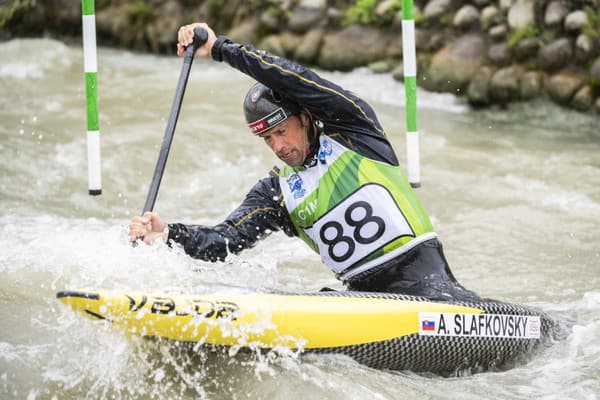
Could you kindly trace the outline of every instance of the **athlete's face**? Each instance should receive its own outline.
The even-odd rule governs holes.
[[[277,157],[290,166],[295,167],[302,165],[309,151],[308,128],[308,118],[302,114],[299,116],[293,116],[269,130],[259,135],[273,151]]]

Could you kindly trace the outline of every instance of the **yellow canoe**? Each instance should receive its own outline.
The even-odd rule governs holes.
[[[451,371],[461,367],[498,365],[530,351],[550,335],[554,322],[545,314],[522,306],[490,300],[477,303],[451,303],[433,302],[423,298],[390,294],[335,291],[299,294],[251,292],[247,293],[223,292],[199,294],[156,293],[76,290],[59,292],[56,297],[73,309],[93,318],[105,320],[131,334],[223,346],[235,346],[270,349],[281,346],[313,352],[346,354],[367,365],[380,368],[426,371]]]

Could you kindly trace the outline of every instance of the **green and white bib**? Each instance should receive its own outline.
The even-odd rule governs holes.
[[[292,221],[302,239],[321,255],[323,261],[343,281],[394,258],[422,242],[436,237],[429,219],[422,206],[399,167],[369,159],[347,148],[325,135],[321,135],[317,165],[308,168],[284,166],[280,174],[280,183],[286,206]]]

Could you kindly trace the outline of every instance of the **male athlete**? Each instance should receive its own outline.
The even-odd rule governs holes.
[[[251,132],[266,143],[284,164],[281,170],[275,169],[252,188],[241,205],[228,216],[224,222],[213,227],[194,226],[177,223],[167,224],[154,211],[132,219],[129,233],[131,242],[140,236],[147,245],[159,239],[180,244],[190,256],[209,261],[223,260],[229,252],[236,253],[253,246],[271,232],[281,230],[289,236],[298,236],[320,255],[323,261],[350,290],[398,293],[423,296],[438,300],[461,299],[476,299],[477,295],[463,288],[453,277],[443,253],[441,245],[427,215],[401,170],[396,156],[372,108],[365,102],[350,92],[322,78],[314,72],[286,59],[272,56],[249,45],[244,46],[233,43],[224,36],[217,37],[211,28],[202,22],[180,27],[178,35],[178,55],[183,56],[185,47],[193,43],[194,28],[202,26],[208,33],[208,41],[196,51],[195,57],[211,56],[215,61],[225,62],[259,82],[251,87],[244,100],[244,113]]]

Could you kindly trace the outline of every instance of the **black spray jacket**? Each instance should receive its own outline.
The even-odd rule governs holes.
[[[276,57],[254,49],[251,45],[243,46],[233,43],[221,35],[213,46],[212,55],[213,60],[226,62],[235,68],[308,109],[321,128],[322,132],[362,155],[371,159],[398,166],[398,160],[371,107],[352,93],[321,77],[313,71],[283,58]],[[289,236],[297,235],[284,204],[276,168],[267,177],[259,181],[250,191],[240,206],[221,223],[213,227],[196,226],[180,224],[169,224],[169,240],[181,244],[190,256],[210,261],[223,260],[229,252],[237,253],[256,244],[258,240],[266,237],[271,232],[282,230]]]

